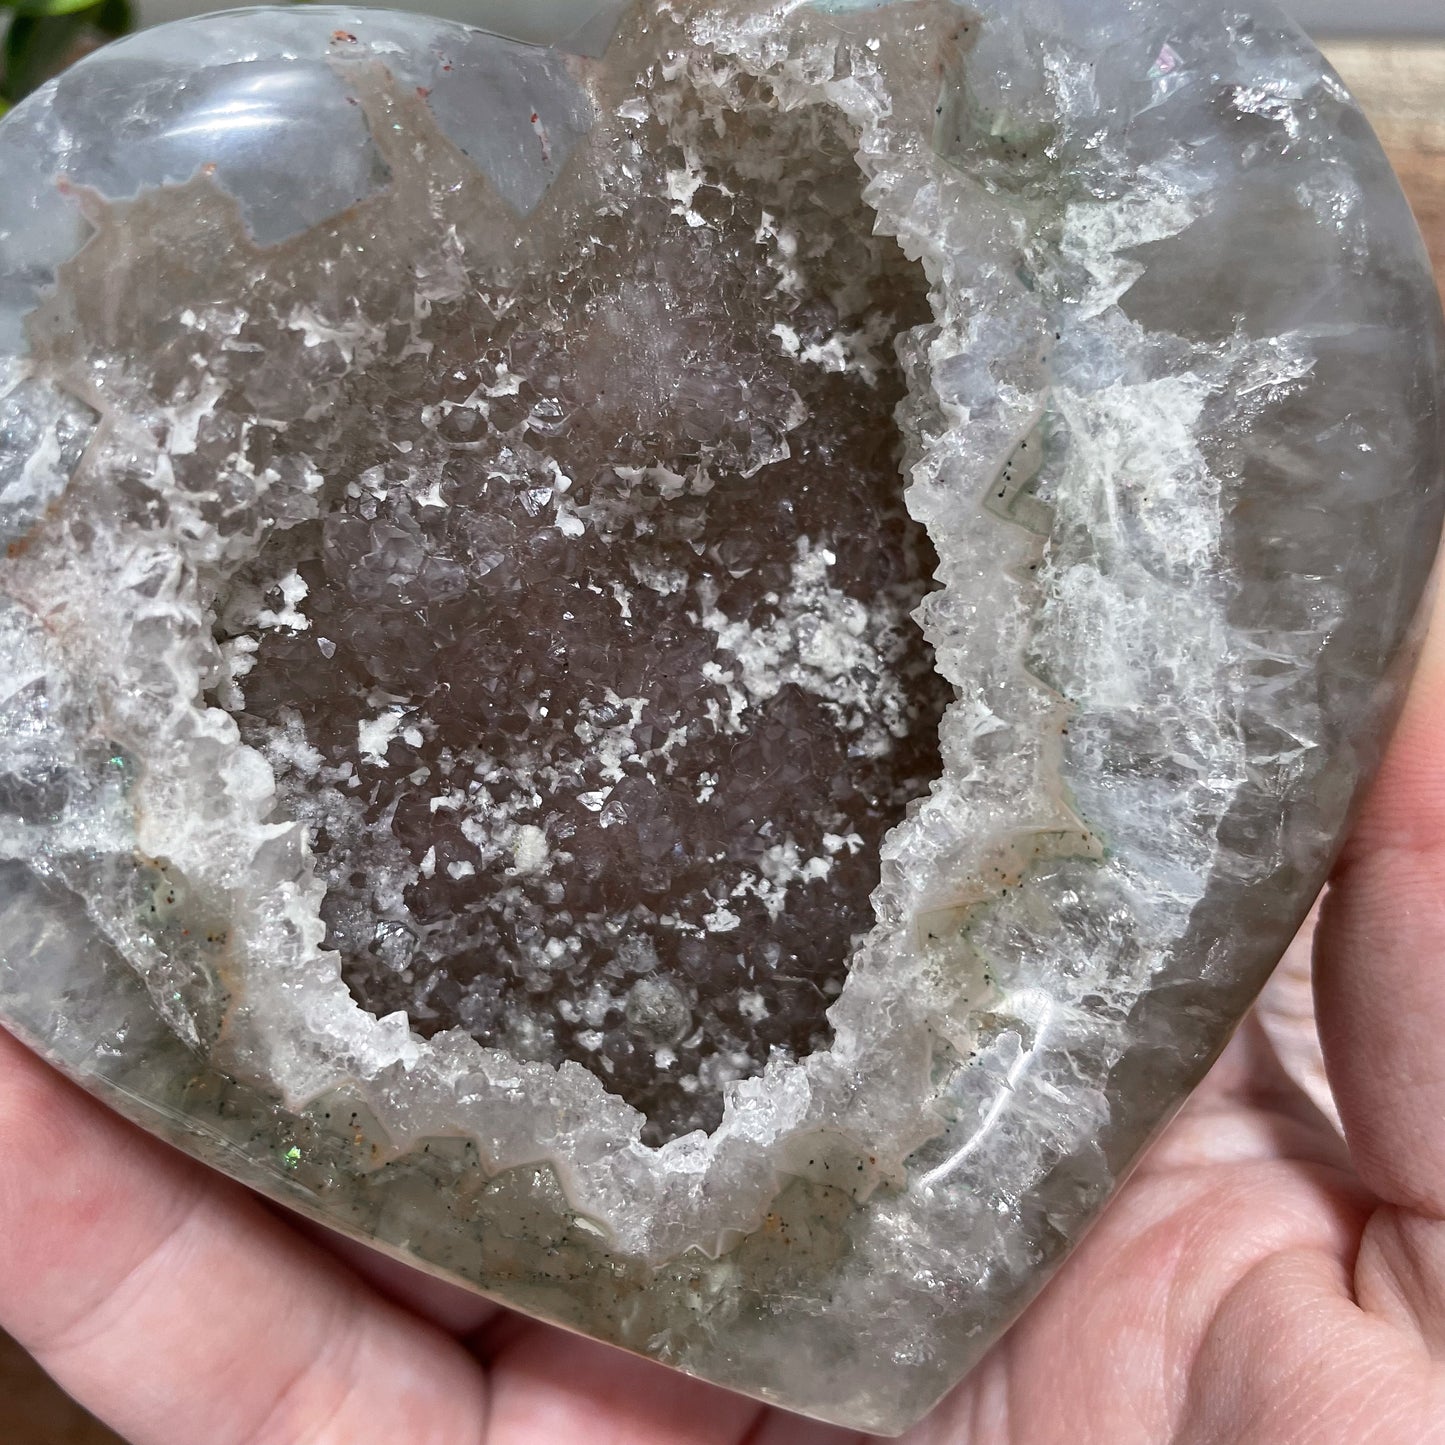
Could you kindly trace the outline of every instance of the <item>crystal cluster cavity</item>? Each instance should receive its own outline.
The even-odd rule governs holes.
[[[94,54],[0,122],[0,1021],[135,1121],[302,1211],[515,1306],[816,1417],[896,1433],[933,1404],[1029,1301],[1223,1043],[1311,903],[1390,724],[1440,526],[1442,323],[1420,240],[1379,148],[1337,78],[1285,20],[1164,0],[680,1],[600,6],[551,45],[415,16],[317,7],[240,12],[162,27]]]

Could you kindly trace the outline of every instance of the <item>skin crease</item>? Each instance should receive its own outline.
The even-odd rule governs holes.
[[[1055,1281],[977,1370],[907,1439],[911,1445],[1336,1445],[1422,1445],[1445,1438],[1445,833],[1445,606],[1441,606],[1388,760],[1325,896],[1315,937],[1315,991],[1324,1060],[1346,1141],[1286,1073],[1257,1018],[1246,1023],[1214,1071]],[[866,1437],[806,1422],[505,1311],[298,1221],[126,1125],[0,1033],[0,1320],[69,1391],[136,1445],[629,1445],[844,1445]]]

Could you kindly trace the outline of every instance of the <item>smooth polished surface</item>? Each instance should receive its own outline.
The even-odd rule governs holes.
[[[265,250],[260,220],[298,203],[250,161],[233,168],[240,220],[217,198],[222,169],[121,206],[151,172],[98,197],[33,179],[52,226],[9,233],[6,280],[23,311],[80,237],[79,206],[99,233],[29,324],[33,377],[13,391],[10,435],[30,439],[6,491],[16,687],[5,727],[11,813],[3,1007],[17,1027],[161,1131],[324,1216],[547,1315],[819,1415],[897,1429],[946,1386],[1036,1286],[1224,1036],[1313,892],[1388,714],[1391,678],[1438,523],[1437,321],[1418,242],[1373,142],[1303,42],[1266,22],[1219,30],[1161,7],[1150,23],[1092,14],[1061,36],[1019,5],[974,22],[909,6],[822,19],[815,12],[687,10],[676,24],[629,20],[601,68],[435,31],[395,60],[396,30],[317,14],[312,44],[349,84],[371,139],[340,173],[381,178],[359,208]],[[269,539],[384,501],[351,450],[407,442],[441,472],[408,463],[383,488],[465,512],[448,485],[517,446],[491,414],[458,435],[446,379],[410,358],[447,354],[479,276],[499,295],[550,265],[589,284],[562,313],[564,330],[629,272],[567,267],[566,236],[621,208],[642,247],[716,245],[789,166],[847,228],[756,226],[754,265],[778,278],[766,372],[800,362],[839,377],[860,357],[831,273],[863,197],[928,282],[934,320],[902,336],[909,502],[943,560],[924,631],[958,696],[942,726],[944,775],[886,843],[872,935],[850,959],[827,1045],[725,1084],[721,1126],[653,1149],[605,1073],[371,1016],[345,991],[340,940],[293,819],[309,794],[243,732],[254,714],[224,645],[237,637],[310,633],[311,586],[259,593],[246,630],[220,616]],[[491,75],[528,74],[530,144],[463,167],[467,111],[447,113],[443,79],[453,45]],[[818,444],[791,448],[753,473],[729,456],[706,496],[797,484]],[[409,723],[388,691],[350,743],[376,774]],[[356,442],[363,381],[434,421]],[[0,136],[37,163],[54,154],[54,98],[18,114]],[[639,466],[614,422],[585,405],[566,432],[590,429],[614,477]],[[741,672],[775,619],[711,629]],[[745,338],[757,323],[735,307],[671,314]],[[187,126],[140,105],[131,120],[164,151]],[[677,421],[676,365],[658,377],[663,437]],[[565,538],[574,512],[554,477],[547,525]],[[815,145],[778,120],[777,97],[803,105]],[[742,175],[725,141],[731,126],[763,161]],[[268,433],[264,467],[234,439],[247,423]],[[424,107],[367,65],[371,44]],[[618,519],[589,500],[583,530]],[[194,45],[224,54],[223,28]],[[694,57],[654,70],[664,48]]]

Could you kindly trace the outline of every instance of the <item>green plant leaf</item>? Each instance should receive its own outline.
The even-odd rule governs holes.
[[[94,49],[129,30],[133,19],[130,0],[94,0],[83,8],[51,14],[17,13],[6,33],[3,52],[4,73],[2,98],[14,103]]]
[[[6,0],[6,8],[10,8],[19,16],[62,16],[101,8],[96,0]]]

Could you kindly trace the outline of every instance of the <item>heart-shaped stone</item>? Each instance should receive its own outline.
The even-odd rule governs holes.
[[[1284,21],[1197,14],[1183,3],[686,3],[601,10],[552,50],[421,17],[315,8],[248,12],[163,27],[86,59],[0,123],[0,531],[0,1018],[90,1089],[148,1128],[292,1206],[513,1305],[789,1407],[862,1428],[901,1431],[952,1384],[1038,1289],[1226,1039],[1314,897],[1389,724],[1441,521],[1441,320],[1422,245],[1377,144],[1323,61]]]

